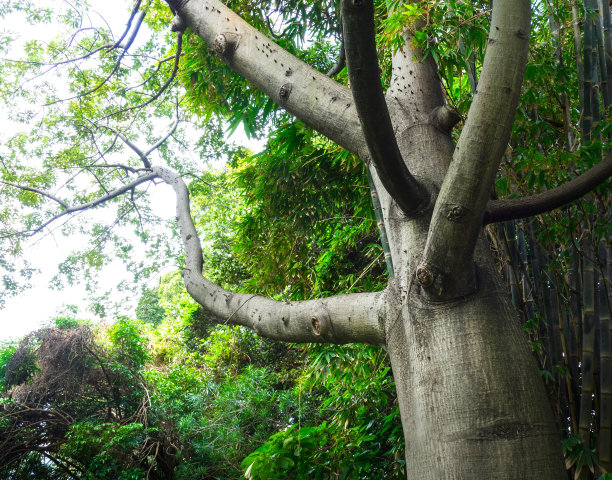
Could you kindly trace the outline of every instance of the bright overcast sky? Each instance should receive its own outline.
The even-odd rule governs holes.
[[[7,299],[5,308],[0,311],[0,341],[20,337],[44,324],[64,310],[66,305],[77,305],[79,309],[77,316],[83,318],[95,318],[88,310],[87,294],[83,285],[68,287],[60,291],[52,290],[49,286],[50,279],[57,273],[57,264],[74,250],[87,244],[88,238],[76,235],[66,238],[59,233],[35,239],[25,250],[24,255],[30,263],[41,271],[32,281],[34,286],[14,299]],[[124,29],[129,13],[126,7],[131,4],[123,0],[92,0],[93,7],[109,24],[117,36]],[[164,185],[157,185],[152,199],[154,211],[163,218],[172,218],[174,214],[174,196],[170,188]],[[100,272],[98,295],[113,288],[121,281],[130,279],[130,275],[119,261]],[[6,24],[0,24],[0,35],[7,31],[24,32],[24,41],[35,35],[44,41],[57,33],[52,29],[34,29],[26,24],[21,25],[12,17],[5,20]],[[133,315],[137,298],[131,304],[126,302],[124,314]],[[239,143],[246,143],[244,136],[237,134],[232,140]],[[160,280],[158,276],[149,281],[149,286],[154,288]],[[260,145],[248,145],[253,149],[257,149]],[[92,20],[97,21],[92,13]]]

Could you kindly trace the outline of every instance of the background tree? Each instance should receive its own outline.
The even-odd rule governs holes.
[[[172,185],[177,195],[177,214],[185,251],[183,274],[188,291],[214,320],[248,326],[262,335],[287,341],[337,343],[362,342],[385,346],[391,360],[406,443],[406,474],[420,478],[490,475],[499,478],[558,478],[563,475],[558,448],[558,427],[566,428],[568,461],[579,477],[588,475],[588,467],[606,470],[609,439],[606,314],[610,307],[607,283],[594,280],[607,254],[599,239],[608,239],[605,220],[609,199],[600,191],[559,224],[556,237],[542,216],[543,236],[537,223],[511,223],[488,233],[504,262],[515,305],[522,311],[544,374],[553,385],[567,384],[567,396],[559,395],[556,426],[536,369],[483,232],[483,225],[540,214],[580,197],[609,177],[612,160],[607,153],[607,77],[609,17],[605,4],[585,4],[584,50],[580,42],[577,6],[543,4],[518,1],[466,6],[459,2],[413,4],[357,2],[344,3],[340,12],[318,3],[286,2],[279,6],[192,0],[169,2],[178,39],[174,63],[165,82],[144,81],[133,88],[120,84],[124,57],[136,63],[150,56],[155,46],[147,44],[138,56],[125,56],[147,12],[163,23],[163,10],[136,3],[126,31],[119,41],[89,41],[78,44],[88,57],[102,49],[110,50],[105,73],[74,68],[68,72],[76,95],[67,106],[71,122],[64,124],[66,102],[47,101],[48,106],[61,105],[63,116],[49,115],[44,127],[54,129],[56,136],[14,137],[5,165],[5,191],[34,207],[60,204],[52,220],[131,194],[118,213],[123,220],[130,209],[140,212],[136,187],[159,178]],[[175,130],[152,141],[143,106],[158,105],[156,115],[170,114],[168,103],[156,103],[178,71],[184,27],[188,26],[221,57],[203,50],[192,36],[185,48],[183,78],[190,108],[204,116],[227,115],[235,128],[241,121],[252,134],[269,122],[278,127],[269,147],[270,158],[278,160],[292,148],[289,138],[298,139],[272,101],[301,120],[293,125],[298,134],[305,124],[319,133],[306,133],[310,146],[298,149],[306,157],[318,149],[334,159],[332,141],[364,161],[375,197],[390,279],[385,290],[294,302],[306,289],[279,293],[277,301],[247,293],[231,294],[202,277],[202,250],[189,208],[189,192],[180,175],[189,172],[189,165],[160,150],[177,172],[152,164],[151,155]],[[338,33],[341,24],[351,90],[308,65],[325,66],[326,41]],[[93,179],[95,188],[69,203],[50,189],[64,168],[76,168]],[[280,253],[267,262],[292,259],[294,245],[260,228],[263,242]],[[512,128],[528,55],[530,21],[533,17],[536,40],[514,134]],[[489,200],[496,176],[500,195],[516,195],[526,187],[547,187],[546,193],[516,200]],[[14,164],[29,150],[50,160],[47,169],[39,172]],[[139,163],[113,163],[106,158],[119,147],[131,148]],[[552,77],[544,72],[558,73],[562,85],[578,85],[558,97],[543,83]],[[593,365],[601,365],[600,407],[589,408],[594,389]],[[126,132],[141,128],[153,146],[145,151]],[[37,232],[50,224],[34,210],[26,227]],[[567,184],[557,165],[588,171]],[[92,267],[101,263],[99,241],[84,256]],[[288,168],[274,187],[288,187],[298,176]],[[29,67],[41,68],[41,49],[32,44]],[[291,285],[325,285],[298,274],[290,277]],[[51,138],[63,141],[71,136],[77,147],[55,149]],[[568,264],[566,242],[569,229],[576,252]],[[564,283],[554,280],[572,264],[577,265]],[[274,42],[259,30],[277,38],[274,19],[285,32]],[[465,116],[460,135],[450,131]],[[323,195],[334,190],[324,183],[317,188]],[[261,286],[280,279],[270,276],[261,278]],[[331,238],[340,238],[341,230],[330,229]],[[248,467],[254,473],[261,465],[254,460]],[[296,248],[312,247],[307,241],[296,244]],[[230,8],[243,15],[249,23],[240,20]],[[538,246],[550,254],[537,257]],[[156,65],[171,67],[165,57]],[[52,55],[63,50],[51,44]]]

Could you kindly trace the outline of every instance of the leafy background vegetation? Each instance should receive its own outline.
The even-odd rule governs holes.
[[[241,328],[213,325],[183,289],[180,271],[165,275],[156,287],[142,290],[135,319],[115,318],[110,326],[72,317],[58,317],[46,327],[0,347],[0,477],[11,479],[285,479],[345,479],[404,478],[403,438],[390,368],[384,349],[365,346],[298,346],[265,340]],[[177,133],[175,149],[161,147],[161,158],[190,178],[193,212],[203,240],[206,276],[228,288],[295,301],[338,293],[383,289],[387,276],[364,169],[360,161],[290,117],[207,50],[198,39],[187,33],[175,92],[149,110],[135,109],[117,117],[154,141],[156,126],[147,119],[173,116],[178,95],[187,120],[203,132],[196,145],[200,158],[225,157],[228,164],[219,170],[185,160],[184,134]],[[486,228],[526,331],[557,417],[570,476],[596,479],[610,469],[611,412],[610,297],[610,200],[608,183],[573,205],[553,213]],[[508,197],[542,191],[560,184],[594,165],[609,148],[609,103],[604,99],[605,76],[594,67],[601,86],[595,103],[602,108],[592,125],[584,125],[584,48],[592,39],[583,28],[594,12],[587,2],[534,2],[532,46],[514,132],[497,181],[495,196]],[[429,1],[409,6],[392,0],[376,2],[383,82],[390,78],[390,52],[402,46],[397,32],[412,18],[425,18],[425,27],[413,41],[437,60],[449,101],[465,117],[473,95],[484,52],[489,22],[489,2]],[[53,171],[86,165],[96,146],[90,142],[96,128],[84,118],[95,110],[100,117],[117,113],[116,94],[126,105],[139,106],[147,95],[125,86],[130,68],[123,66],[114,83],[49,113],[37,136],[14,136],[4,156],[3,180],[14,182],[32,180],[40,188],[54,183]],[[236,0],[225,3],[288,50],[324,72],[333,67],[340,49],[336,2],[248,2]],[[97,224],[91,246],[62,265],[67,282],[94,278],[97,267],[118,253],[139,276],[160,269],[157,257],[145,267],[130,261],[133,247]],[[116,201],[118,221],[132,226],[149,248],[180,265],[180,253],[141,226],[155,220],[143,204]],[[115,66],[112,57],[105,64],[69,72],[73,92],[87,91]],[[253,137],[267,137],[266,147],[257,154],[224,142],[224,134],[240,127]],[[153,33],[161,32],[171,19],[163,2],[150,3],[145,21]],[[19,200],[29,206],[28,226],[49,214],[40,196],[20,191]],[[144,71],[154,79],[142,88],[151,96],[171,73],[170,62]],[[142,57],[171,55],[174,47],[158,38],[141,48]],[[21,156],[32,153],[49,160],[43,174],[18,163]],[[30,61],[58,51],[60,44],[29,46]],[[36,95],[17,83],[0,86],[3,97]],[[15,191],[2,190],[8,205],[0,213],[9,232]],[[21,75],[34,65],[3,65],[2,76]],[[44,21],[50,13],[23,4],[33,22]],[[108,170],[100,168],[92,173],[106,178]],[[346,84],[345,69],[335,78]],[[15,270],[4,281],[12,286]],[[131,68],[144,68],[137,58]]]

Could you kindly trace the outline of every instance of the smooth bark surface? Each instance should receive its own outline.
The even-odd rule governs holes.
[[[532,196],[513,199],[488,201],[483,223],[485,224],[527,217],[550,211],[579,199],[594,188],[609,179],[612,174],[612,154],[608,154],[602,161],[581,175],[556,188]]]
[[[279,302],[265,297],[230,292],[212,283],[202,275],[202,266],[203,262],[201,244],[190,213],[188,189],[181,177],[171,170],[161,167],[154,167],[152,172],[174,188],[177,200],[177,218],[186,256],[186,261],[183,271],[183,276],[188,293],[219,323],[242,325],[250,328],[262,336],[293,342],[336,343],[340,344],[358,342],[381,345],[385,342],[381,321],[378,314],[382,293],[368,293],[341,295],[318,300],[294,302]]]
[[[497,479],[520,480],[564,479],[565,475],[559,444],[559,434],[522,327],[493,266],[483,258],[478,273],[483,287],[472,297],[455,302],[431,303],[418,294],[410,295],[397,320],[387,323],[387,346],[395,378],[406,444],[407,479]],[[482,245],[481,252],[489,247]]]
[[[413,177],[402,158],[393,129],[382,88],[375,41],[374,10],[373,0],[357,2],[342,0],[342,12],[344,39],[351,90],[356,106],[364,136],[373,162],[382,184],[408,217],[419,215],[428,205],[429,195],[423,186]]]
[[[284,50],[267,37],[255,29],[218,0],[190,0],[186,2],[172,2],[183,22],[208,44],[230,67],[272,98],[277,103],[311,127],[350,151],[361,156],[367,156],[367,148],[363,139],[355,106],[350,90],[311,67]]]
[[[476,288],[472,257],[477,237],[480,231],[485,207],[499,164],[508,142],[519,97],[528,52],[530,23],[530,2],[526,0],[506,0],[494,4],[487,50],[485,56],[480,81],[453,156],[453,161],[445,178],[433,215],[422,264],[418,278],[431,296],[440,299],[449,299],[474,292]]]

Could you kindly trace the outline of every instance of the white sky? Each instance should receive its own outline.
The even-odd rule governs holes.
[[[86,293],[83,285],[68,287],[60,291],[51,290],[49,286],[50,279],[57,273],[57,264],[75,249],[87,244],[87,238],[77,236],[65,237],[59,233],[54,236],[48,235],[42,239],[34,238],[32,243],[24,248],[24,255],[30,263],[40,270],[40,274],[35,275],[32,281],[34,287],[26,291],[18,297],[7,299],[5,308],[0,311],[0,341],[21,336],[37,328],[58,314],[65,305],[74,304],[79,306],[79,314],[86,318],[90,316],[87,311]],[[55,26],[38,26],[34,28],[26,23],[21,15],[10,15],[0,21],[0,30],[2,34],[10,32],[13,36],[18,38],[14,45],[15,49],[20,47],[23,41],[35,38],[46,42],[58,33]],[[125,27],[130,3],[123,0],[106,0],[102,2],[93,0],[94,9],[107,21],[114,32],[118,35]],[[104,270],[100,287],[106,290],[112,288],[121,278],[128,277],[120,264]],[[97,15],[91,14],[92,21],[98,22]],[[49,0],[41,0],[41,4]],[[162,207],[170,203],[164,202]],[[21,36],[18,32],[24,32]],[[15,57],[20,56],[16,52]]]
[[[77,317],[84,318],[96,318],[93,314],[87,311],[88,306],[87,295],[84,285],[78,285],[58,291],[49,287],[50,280],[57,272],[58,263],[74,250],[87,245],[88,237],[75,235],[67,238],[58,233],[54,236],[49,235],[42,239],[36,238],[32,245],[25,248],[25,258],[42,272],[32,279],[33,287],[15,298],[7,299],[5,308],[0,311],[0,342],[9,338],[18,338],[46,323],[61,312],[65,305],[76,305],[80,308]],[[93,0],[92,5],[109,23],[115,34],[119,34],[125,26],[128,16],[127,9],[131,3],[124,0]],[[160,217],[168,219],[174,217],[175,202],[172,190],[164,185],[157,185],[152,196],[153,209]],[[127,273],[121,262],[117,261],[100,272],[98,293],[113,289],[121,280],[130,280],[131,274]],[[31,26],[21,25],[12,18],[7,18],[5,26],[0,23],[0,34],[7,30],[28,32],[24,35],[29,40],[33,34]],[[137,296],[132,303],[125,304],[125,310],[122,314],[133,315],[137,300]],[[43,40],[55,31],[36,28],[36,35]],[[248,144],[247,140],[242,133],[237,132],[233,139],[236,143]],[[154,287],[159,280],[159,276],[149,281],[149,286]],[[256,149],[261,146],[251,144],[250,149]]]

